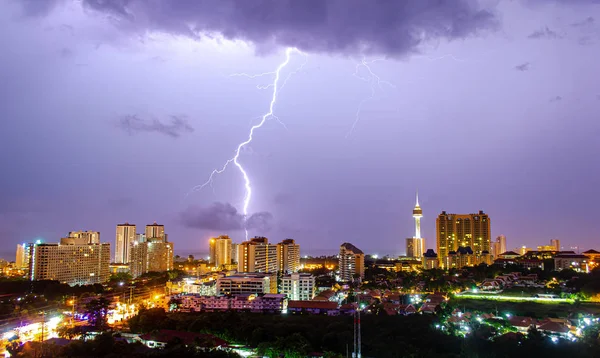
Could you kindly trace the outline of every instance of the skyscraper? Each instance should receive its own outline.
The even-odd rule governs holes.
[[[560,241],[559,239],[551,239],[550,242],[551,242],[551,246],[554,246],[557,252],[561,250]]]
[[[451,252],[455,254],[460,247],[470,248],[476,257],[480,257],[484,254],[489,254],[491,245],[490,228],[490,220],[488,215],[481,211],[476,214],[449,214],[443,211],[436,220],[437,251],[441,266],[447,269],[447,259]]]
[[[127,223],[117,225],[116,230],[115,254],[115,258],[114,263],[125,264],[129,262],[129,252],[130,246],[136,239],[136,226],[132,224]]]
[[[364,277],[364,253],[359,249],[355,246],[349,243],[344,243],[340,246],[339,261],[340,281],[350,281],[354,280],[356,274],[361,278]]]
[[[210,262],[212,264],[219,268],[225,265],[230,265],[232,261],[231,254],[231,250],[232,240],[228,236],[224,235],[216,238],[212,238],[209,240]]]
[[[249,272],[272,273],[277,272],[277,247],[268,243],[268,239],[264,237],[255,237],[249,241],[245,241],[239,244],[238,245],[238,272]]]
[[[277,244],[277,270],[284,273],[288,274],[297,272],[300,267],[300,246],[292,239],[286,239],[281,242]]]
[[[165,234],[164,225],[160,225],[155,222],[154,223],[150,225],[146,225],[145,230],[145,236],[146,240],[153,239],[159,239],[163,241],[166,241]]]

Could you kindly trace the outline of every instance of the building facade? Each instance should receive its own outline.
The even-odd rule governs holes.
[[[254,294],[273,293],[277,293],[277,278],[275,274],[253,273],[240,273],[235,275],[218,278],[216,290],[218,296],[229,295]]]
[[[280,293],[286,295],[289,300],[301,301],[314,299],[315,293],[315,278],[313,275],[306,273],[293,273],[281,277],[281,286]]]
[[[232,262],[231,254],[232,248],[232,240],[227,236],[220,236],[215,238],[211,238],[209,241],[209,247],[210,257],[209,262],[216,267],[220,268],[226,265],[230,265]]]
[[[136,225],[126,223],[117,225],[116,229],[115,252],[115,257],[114,262],[118,264],[125,264],[129,262],[129,250],[132,243],[136,241]]]
[[[145,236],[146,240],[155,239],[159,239],[162,241],[167,241],[167,239],[165,233],[164,225],[157,224],[155,221],[154,223],[150,225],[146,225],[145,230]]]
[[[149,272],[158,272],[173,271],[174,244],[170,242],[165,242],[158,239],[151,239],[145,242],[135,242],[130,245],[130,255],[129,259],[130,271],[132,277],[139,277],[139,276]]]
[[[558,239],[551,239],[550,241],[550,245],[554,247],[556,251],[560,251],[561,249],[560,240]]]
[[[423,258],[423,269],[427,270],[430,269],[437,269],[439,266],[438,256],[434,251],[433,249],[429,249],[424,253]]]
[[[339,261],[339,279],[344,282],[351,281],[357,276],[363,279],[364,275],[364,253],[360,249],[349,243],[344,243],[340,246]]]
[[[100,242],[100,232],[94,231],[77,231],[73,232],[69,232],[68,238],[72,238],[77,239],[83,244],[99,244]]]
[[[272,273],[277,271],[277,246],[269,244],[267,238],[263,237],[255,237],[248,241],[238,244],[238,272]]]
[[[31,245],[31,257],[29,261],[29,279],[33,281],[36,280],[54,280],[71,285],[80,285],[100,283],[106,282],[109,278],[110,274],[109,267],[111,255],[110,252],[110,244],[106,243],[102,244],[89,244],[85,245],[71,244],[67,244],[62,243],[34,244]]]
[[[281,242],[277,244],[277,271],[288,274],[297,272],[300,268],[300,246],[292,239],[286,239]]]
[[[475,255],[479,256],[485,253],[489,255],[491,243],[490,220],[488,215],[481,211],[475,214],[450,214],[443,210],[436,220],[437,251],[440,264],[443,268],[447,268],[447,259],[451,252],[457,252],[460,247],[469,247]]]
[[[28,244],[25,243],[17,245],[16,254],[15,265],[17,268],[22,270],[29,269],[29,265],[31,256],[31,250],[34,244]]]

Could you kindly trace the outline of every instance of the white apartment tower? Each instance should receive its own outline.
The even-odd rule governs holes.
[[[263,237],[255,237],[249,241],[245,241],[239,244],[238,245],[238,272],[273,273],[277,271],[277,249],[276,245],[269,244],[267,238]]]
[[[115,254],[115,258],[114,262],[118,264],[127,264],[129,261],[129,253],[130,247],[132,243],[136,242],[136,225],[127,223],[117,225],[116,230]]]
[[[155,221],[154,223],[150,225],[146,225],[145,230],[145,236],[146,240],[155,239],[160,239],[163,241],[167,241],[165,235],[164,225],[157,224]]]
[[[277,244],[277,270],[283,273],[293,273],[297,272],[300,268],[300,246],[292,239],[286,239],[281,242]]]

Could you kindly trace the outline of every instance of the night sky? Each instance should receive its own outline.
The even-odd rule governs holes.
[[[413,235],[412,209],[417,189],[424,215],[422,225],[428,247],[435,247],[435,217],[443,210],[457,214],[483,210],[491,216],[492,236],[507,235],[508,247],[546,245],[555,237],[566,247],[600,248],[598,210],[600,188],[600,0],[470,1],[466,0],[342,1],[293,0],[279,1],[114,0],[0,1],[0,180],[0,238],[9,256],[17,243],[42,238],[51,243],[74,230],[100,230],[102,240],[114,244],[116,223],[128,222],[142,226],[156,221],[164,225],[178,252],[206,252],[210,235],[228,234],[237,242],[244,240],[244,227],[275,242],[288,237],[298,240],[304,254],[338,247],[345,240],[368,252],[404,254],[405,238]],[[306,55],[294,53],[281,75],[289,80],[279,92],[274,115],[255,133],[253,141],[241,151],[239,160],[249,175],[253,190],[248,221],[243,216],[244,182],[239,170],[233,166],[214,178],[213,186],[190,193],[192,188],[205,182],[213,169],[221,168],[270,106],[273,75],[251,78],[231,74],[273,72],[285,58],[285,47],[296,47]],[[359,63],[364,59],[373,73]]]

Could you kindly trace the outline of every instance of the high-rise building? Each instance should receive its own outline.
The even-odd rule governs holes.
[[[232,261],[231,258],[231,247],[232,243],[230,237],[223,235],[209,240],[210,263],[219,268],[225,265],[230,265]]]
[[[500,247],[499,248],[500,252],[497,254],[499,254],[503,253],[507,251],[506,238],[506,236],[504,235],[499,235],[496,239],[496,240],[499,244]]]
[[[78,239],[77,243],[78,242],[79,242],[87,244],[99,244],[100,242],[100,232],[92,231],[78,231],[74,232],[69,232],[69,233],[68,237],[71,238]]]
[[[145,234],[146,240],[155,239],[159,239],[162,241],[167,241],[165,234],[164,225],[160,225],[155,222],[154,223],[150,225],[146,225],[145,230]]]
[[[551,239],[550,242],[551,246],[554,246],[556,251],[560,251],[561,250],[560,241],[559,239]]]
[[[286,239],[281,242],[277,244],[277,270],[284,273],[294,273],[298,271],[300,267],[300,246],[292,239]]]
[[[130,272],[133,277],[137,277],[145,273],[152,272],[163,272],[173,270],[173,261],[174,245],[170,242],[166,242],[159,238],[154,238],[144,242],[139,242],[135,241],[131,244],[129,262],[130,268]]]
[[[249,240],[238,244],[238,272],[250,272],[271,273],[277,271],[277,247],[268,243],[268,239],[264,237],[256,237]]]
[[[236,243],[232,243],[231,246],[231,255],[232,263],[238,263],[238,244]]]
[[[506,237],[503,235],[501,235],[496,238],[496,240],[490,243],[490,254],[491,254],[493,258],[498,258],[502,253],[506,252]]]
[[[315,277],[307,273],[293,273],[289,275],[285,275],[281,277],[281,288],[280,293],[287,296],[288,300],[301,301],[312,300],[315,295]]]
[[[61,240],[61,243],[36,244],[32,244],[31,249],[31,258],[29,261],[29,276],[30,280],[54,280],[71,285],[103,283],[109,279],[110,273],[109,269],[110,259],[110,244],[106,243],[102,244],[71,244],[66,241]]]
[[[18,269],[28,269],[31,256],[31,251],[33,244],[28,244],[25,243],[17,245],[15,265]]]
[[[135,241],[139,243],[143,242],[147,242],[145,233],[138,233],[137,232]]]
[[[490,222],[489,216],[482,211],[475,214],[449,214],[442,210],[436,221],[437,251],[441,266],[448,269],[448,258],[451,252],[456,253],[460,247],[470,248],[476,258],[485,255],[489,255],[491,243]]]
[[[355,246],[349,243],[343,243],[340,247],[339,259],[339,263],[340,281],[350,281],[354,280],[356,276],[363,278],[364,276],[364,253],[359,249]]]
[[[129,249],[131,244],[136,241],[136,225],[130,224],[126,222],[125,224],[121,224],[117,225],[116,230],[115,253],[115,258],[114,262],[117,263],[125,264],[129,262]]]
[[[421,259],[425,249],[424,239],[421,236],[421,228],[420,224],[422,216],[422,210],[419,204],[418,195],[417,192],[416,199],[416,204],[413,210],[413,216],[415,223],[415,233],[413,237],[406,239],[406,256],[415,258],[419,260]]]
[[[407,238],[406,241],[406,256],[420,260],[423,254],[422,249],[422,239],[416,238]]]

